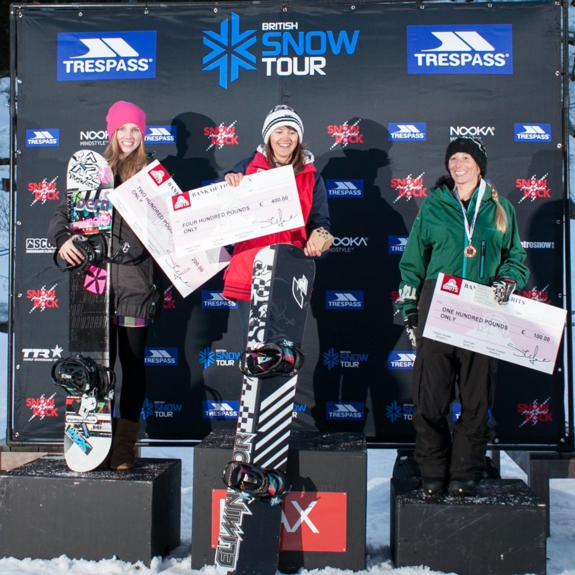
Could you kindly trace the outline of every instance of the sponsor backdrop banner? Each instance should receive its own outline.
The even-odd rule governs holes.
[[[515,207],[532,274],[521,295],[561,307],[563,299],[563,152],[561,74],[561,7],[549,2],[517,4],[403,4],[362,2],[355,5],[322,3],[228,3],[221,5],[203,3],[57,7],[23,6],[15,7],[15,66],[12,72],[17,94],[14,214],[14,264],[12,406],[10,440],[22,442],[61,441],[64,394],[50,382],[52,362],[68,352],[68,276],[54,267],[46,230],[52,213],[65,194],[65,171],[69,156],[80,147],[103,151],[107,143],[105,113],[118,98],[134,101],[147,111],[146,145],[184,191],[214,182],[260,143],[263,118],[276,103],[289,103],[303,117],[306,142],[327,185],[335,240],[330,253],[320,261],[304,347],[306,361],[301,375],[294,416],[297,427],[327,431],[363,431],[372,443],[405,444],[413,442],[410,380],[415,356],[393,311],[399,280],[398,265],[414,216],[436,179],[444,173],[444,152],[451,137],[480,136],[488,151],[488,178]],[[142,415],[150,439],[198,440],[214,429],[234,428],[242,376],[234,365],[242,350],[236,306],[222,296],[222,273],[184,299],[166,282],[161,317],[154,327],[147,352],[148,391]],[[502,363],[492,419],[498,444],[559,444],[565,439],[563,352],[552,376]]]

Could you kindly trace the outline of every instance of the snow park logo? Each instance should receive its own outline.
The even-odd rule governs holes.
[[[326,290],[326,309],[335,309],[339,310],[343,309],[362,310],[364,309],[364,293],[362,290],[348,291],[340,291]]]
[[[258,39],[258,29],[242,29],[239,15],[232,12],[229,18],[222,21],[217,31],[203,30],[203,45],[210,51],[202,57],[202,71],[207,72],[217,71],[219,87],[227,90],[232,83],[239,79],[240,71],[257,71],[258,63],[265,71],[266,77],[303,76],[326,76],[328,57],[345,54],[352,55],[356,52],[360,30],[348,31],[301,30],[298,22],[261,22],[260,52],[254,50]]]
[[[370,354],[365,353],[353,353],[349,351],[342,351],[336,352],[332,347],[328,351],[323,353],[323,365],[331,370],[338,366],[345,368],[358,368],[363,363],[367,363]]]
[[[326,402],[326,419],[334,421],[355,421],[364,419],[364,402]]]
[[[145,365],[150,366],[168,366],[172,367],[178,365],[178,349],[173,347],[166,348],[160,347],[147,347],[145,357]]]
[[[57,73],[58,82],[156,78],[156,31],[124,31],[122,32],[71,32],[58,34]]]
[[[204,400],[203,403],[203,409],[202,411],[204,419],[237,419],[239,410],[239,400],[223,401]]]
[[[514,142],[552,142],[551,129],[551,124],[530,124],[514,123]]]
[[[228,299],[223,295],[222,291],[208,290],[201,290],[201,309],[213,310],[214,309],[237,309],[238,305],[235,301]]]
[[[393,370],[409,370],[413,369],[413,365],[415,360],[416,352],[408,351],[391,351],[388,356],[388,369]]]
[[[388,123],[388,140],[392,142],[409,141],[426,141],[426,123]]]
[[[408,74],[513,74],[513,59],[512,26],[505,24],[499,25],[438,25],[428,26],[410,25],[406,27]]]
[[[405,250],[408,240],[408,236],[400,235],[388,235],[388,254],[402,254]]]
[[[60,130],[55,128],[53,129],[31,130],[30,129],[26,130],[26,147],[59,147]]]
[[[146,126],[145,144],[176,144],[177,128],[173,125],[159,125],[157,126]]]
[[[364,197],[364,179],[329,179],[325,180],[328,198],[351,198],[355,199]]]

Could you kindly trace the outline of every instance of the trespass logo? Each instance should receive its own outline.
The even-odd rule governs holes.
[[[203,400],[203,419],[235,419],[238,417],[239,407],[239,400],[227,400],[229,401],[222,400],[218,401],[210,400]]]
[[[153,126],[146,126],[145,144],[176,144],[177,128],[175,125],[155,125]]]
[[[345,421],[364,420],[364,402],[326,402],[326,420],[338,421],[347,420]]]
[[[345,54],[353,55],[357,48],[359,31],[305,30],[300,29],[300,22],[261,22],[260,48],[256,48],[258,37],[258,29],[242,29],[239,15],[232,12],[229,18],[221,22],[217,31],[204,30],[203,45],[210,50],[202,59],[202,71],[207,72],[217,71],[219,85],[225,90],[238,79],[241,71],[254,71],[258,69],[258,63],[268,77],[285,76],[326,76],[328,57]]]
[[[59,129],[53,128],[54,129],[30,130],[31,129],[26,130],[26,147],[59,147],[59,135],[60,137]]]
[[[551,129],[551,124],[532,124],[514,123],[514,142],[552,142]]]
[[[156,31],[144,31],[98,32],[71,32],[58,34],[57,78],[59,82],[68,81],[82,81],[128,79],[156,78]]]
[[[394,123],[392,122],[388,124],[388,139],[393,142],[408,141],[426,141],[426,123]]]
[[[339,310],[343,309],[362,310],[364,309],[364,294],[363,290],[345,291],[340,291],[326,290],[325,301],[326,309],[334,309]]]
[[[364,179],[326,179],[325,181],[328,198],[364,198]]]
[[[498,25],[443,25],[423,26],[411,25],[406,27],[408,74],[513,74],[512,26],[507,24]]]

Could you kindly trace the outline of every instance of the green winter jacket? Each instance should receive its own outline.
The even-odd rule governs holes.
[[[508,224],[504,233],[497,230],[495,225],[496,203],[491,196],[491,186],[487,184],[475,226],[472,242],[478,253],[472,258],[465,257],[464,252],[467,242],[461,206],[447,186],[433,188],[422,204],[411,230],[406,247],[399,264],[401,276],[398,307],[404,317],[416,311],[423,282],[437,278],[440,272],[488,285],[497,277],[506,277],[515,280],[518,289],[522,289],[527,281],[529,272],[524,263],[526,255],[520,241],[514,208],[506,198],[499,197],[499,201],[507,214]],[[475,211],[478,189],[473,195],[467,209],[467,217],[471,225]]]

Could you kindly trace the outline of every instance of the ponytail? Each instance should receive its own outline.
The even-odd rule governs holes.
[[[508,220],[507,214],[501,204],[499,200],[499,195],[495,188],[492,185],[491,192],[491,198],[495,201],[496,205],[495,224],[497,230],[503,233],[507,230]]]

